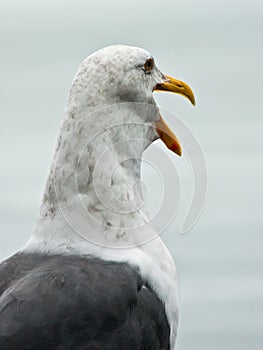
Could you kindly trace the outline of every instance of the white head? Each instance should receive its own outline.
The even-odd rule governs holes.
[[[165,78],[155,64],[153,57],[147,52],[141,48],[119,45],[104,48],[92,54],[81,64],[74,80],[70,95],[70,100],[85,96],[84,101],[89,106],[97,106],[102,103],[109,104],[124,102],[131,102],[154,103],[152,93],[156,85],[162,83]]]
[[[148,52],[143,49],[135,47],[120,45],[115,45],[104,48],[92,54],[81,64],[75,77],[69,95],[68,108],[73,115],[76,111],[79,116],[82,109],[91,112],[93,109],[100,108],[118,103],[130,102],[151,104],[155,105],[153,94],[154,91],[168,91],[183,95],[195,104],[194,96],[189,86],[183,82],[163,74],[156,65],[154,59]],[[181,148],[179,142],[175,136],[159,116],[143,114],[142,122],[151,122],[154,127],[156,126],[159,135],[168,148],[181,156]]]

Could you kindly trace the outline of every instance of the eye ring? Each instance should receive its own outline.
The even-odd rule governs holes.
[[[154,59],[151,57],[149,57],[145,62],[143,68],[143,69],[145,72],[146,73],[150,73],[154,66]]]

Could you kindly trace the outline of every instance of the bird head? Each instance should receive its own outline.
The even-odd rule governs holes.
[[[77,104],[84,102],[85,105],[90,107],[114,105],[126,102],[133,103],[138,103],[156,106],[153,95],[154,91],[165,91],[181,95],[185,97],[195,106],[195,100],[194,95],[191,89],[187,84],[168,75],[164,75],[157,66],[153,57],[146,51],[140,48],[122,45],[114,45],[102,49],[92,54],[81,64],[73,83],[70,96],[78,97]],[[160,138],[170,150],[181,156],[182,150],[179,140],[166,123],[157,108],[154,109],[158,112],[154,114],[151,109],[143,114],[142,121],[147,123],[152,122],[156,133],[156,138]]]

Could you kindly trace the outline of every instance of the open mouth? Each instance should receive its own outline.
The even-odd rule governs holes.
[[[156,85],[152,91],[165,91],[174,93],[182,95],[188,99],[195,106],[195,99],[194,94],[191,88],[185,83],[169,76],[164,76],[164,82]],[[175,153],[180,156],[182,155],[182,148],[178,139],[176,136],[166,123],[160,114],[160,118],[155,124],[156,129],[161,139],[169,149]]]

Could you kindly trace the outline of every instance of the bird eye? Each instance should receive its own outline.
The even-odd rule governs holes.
[[[144,66],[143,70],[144,68],[145,73],[149,73],[152,69],[154,66],[154,59],[152,58],[148,58],[145,62]]]

